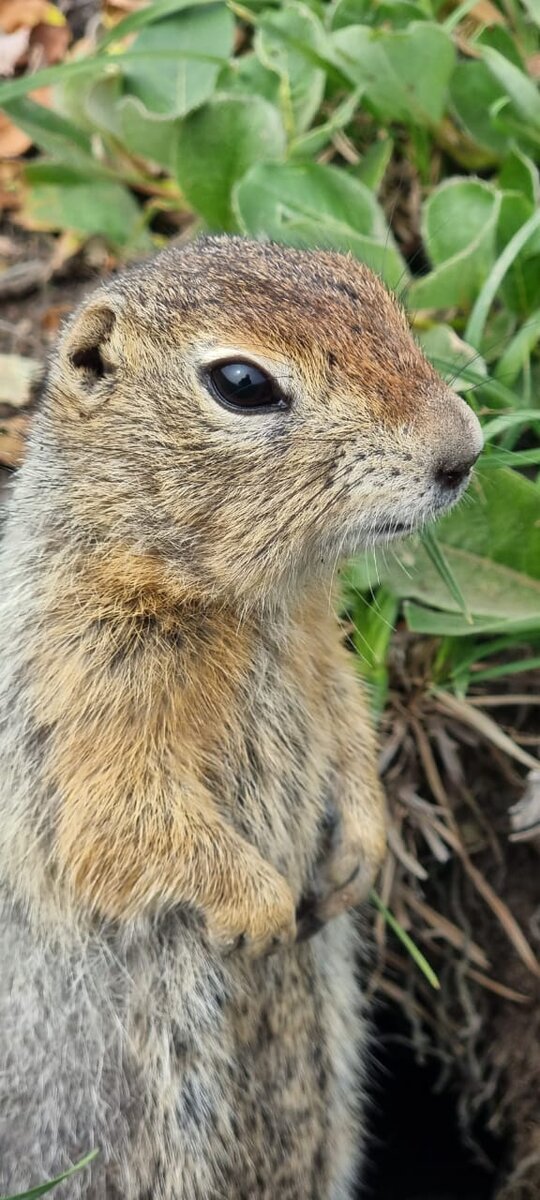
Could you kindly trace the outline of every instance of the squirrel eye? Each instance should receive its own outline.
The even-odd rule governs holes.
[[[212,366],[206,373],[212,391],[217,400],[229,408],[245,411],[280,409],[287,407],[287,401],[271,377],[254,364],[244,361],[232,361]]]

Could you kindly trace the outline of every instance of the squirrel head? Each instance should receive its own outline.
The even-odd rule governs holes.
[[[464,401],[441,380],[412,337],[403,311],[377,277],[352,257],[325,251],[308,252],[231,237],[202,239],[182,249],[170,249],[97,290],[71,318],[51,364],[41,424],[53,434],[55,464],[68,488],[61,493],[68,521],[96,546],[149,557],[195,597],[231,596],[244,601],[285,588],[312,571],[332,571],[339,558],[413,530],[447,510],[462,494],[482,445],[479,423]]]

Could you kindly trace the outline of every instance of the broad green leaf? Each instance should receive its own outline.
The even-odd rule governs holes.
[[[475,143],[492,151],[495,156],[500,157],[506,153],[511,143],[511,134],[500,129],[494,124],[491,111],[492,105],[499,101],[504,94],[503,90],[498,82],[489,71],[485,63],[479,61],[465,60],[458,62],[451,78],[449,86],[451,103],[462,128]]]
[[[119,22],[104,36],[100,39],[99,48],[100,52],[111,45],[148,25],[154,24],[166,18],[177,14],[184,10],[196,7],[201,8],[215,4],[216,0],[152,0],[151,4],[144,8],[131,13]]]
[[[525,199],[532,205],[537,204],[540,193],[538,169],[532,159],[516,147],[513,151],[505,160],[499,175],[499,185],[503,190],[520,192]]]
[[[328,27],[335,31],[350,26],[371,24],[375,16],[375,6],[372,0],[336,0],[338,1],[328,5],[327,19]]]
[[[455,391],[461,392],[469,390],[472,383],[481,381],[487,378],[487,367],[485,361],[477,351],[462,339],[458,335],[450,325],[438,323],[425,330],[417,330],[417,338],[427,356],[445,380],[449,382]]]
[[[383,137],[371,145],[354,171],[354,176],[376,193],[381,186],[385,173],[391,159],[394,146],[393,140],[389,137]]]
[[[477,472],[469,489],[467,501],[437,525],[438,536],[445,544],[491,558],[495,562],[533,579],[540,580],[540,489],[517,472],[503,469],[486,474],[482,469]],[[520,537],[516,539],[516,527],[520,530]]]
[[[501,25],[491,25],[481,29],[476,42],[477,47],[490,47],[497,51],[519,70],[524,71],[524,62],[519,50],[518,41],[513,32]]]
[[[71,230],[82,236],[102,235],[111,245],[133,249],[150,249],[150,242],[142,227],[141,211],[132,195],[122,184],[97,178],[60,165],[29,164],[24,171],[28,186],[24,209],[25,219],[35,228],[49,230]]]
[[[426,246],[434,267],[432,272],[414,281],[409,291],[409,303],[415,308],[445,308],[455,305],[466,307],[475,299],[495,260],[495,238],[502,197],[491,185],[473,179],[450,179],[441,184],[431,195],[425,206],[423,216],[423,229]]]
[[[255,53],[249,52],[231,59],[218,76],[217,90],[229,94],[239,92],[244,94],[260,96],[279,108],[280,100],[280,77],[276,72],[265,67]]]
[[[309,127],[321,104],[325,85],[325,72],[313,63],[305,50],[310,50],[323,57],[327,48],[326,35],[320,22],[304,4],[292,0],[286,6],[275,12],[268,10],[258,27],[255,39],[255,50],[262,64],[269,69],[274,70],[280,77],[281,108],[287,131],[291,137],[302,133]]]
[[[361,97],[361,89],[355,89],[334,111],[329,119],[322,124],[313,128],[299,137],[294,139],[289,148],[290,156],[305,159],[319,153],[328,143],[337,131],[347,125],[354,115]],[[379,143],[384,147],[386,143]]]
[[[517,111],[524,121],[530,123],[533,128],[540,131],[540,96],[537,88],[529,78],[517,67],[498,51],[488,46],[482,46],[481,50],[483,59],[491,73],[510,98]]]
[[[540,27],[540,0],[523,0],[525,6],[533,21]]]
[[[356,86],[364,86],[366,96],[379,118],[413,124],[431,128],[441,120],[445,107],[448,85],[455,62],[455,52],[451,38],[437,25],[427,22],[414,22],[405,30],[372,29],[366,26],[353,26],[340,29],[331,35],[336,63]]]
[[[177,15],[148,26],[138,35],[126,58],[126,66],[123,72],[127,91],[138,99],[145,108],[155,113],[165,114],[172,118],[185,115],[208,99],[214,91],[220,68],[219,60],[226,61],[232,51],[234,28],[232,15],[225,4],[187,8]],[[162,60],[159,64],[152,60],[152,55],[165,51],[170,52],[176,49],[177,56]],[[197,61],[184,56],[192,53],[214,57],[217,61]],[[138,57],[137,63],[129,60],[135,53]]]
[[[392,563],[387,556],[378,564],[380,579],[407,603],[406,612],[411,628],[426,633],[465,636],[484,631],[510,632],[510,627],[524,633],[540,629],[540,488],[514,471],[481,469],[473,480],[467,501],[436,526],[436,537],[473,620],[469,622],[459,610],[459,604],[419,540],[413,539],[403,544]]]
[[[405,601],[403,608],[408,627],[414,633],[440,637],[469,637],[488,634],[511,633],[524,638],[537,634],[540,630],[540,622],[537,616],[522,619],[514,618],[503,612],[498,617],[473,617],[470,623],[461,614],[435,610],[413,602]]]
[[[103,78],[91,83],[82,101],[84,120],[101,133],[106,142],[111,138],[131,154],[167,168],[170,164],[175,128],[174,122],[166,115],[151,113],[137,97],[124,95],[124,80],[117,70],[114,74],[109,72]]]
[[[130,153],[171,170],[176,131],[176,124],[167,117],[162,117],[149,111],[137,97],[125,96],[118,102],[117,113],[119,128],[119,141]]]
[[[110,71],[101,79],[92,82],[81,99],[84,120],[101,133],[107,143],[111,138],[131,154],[162,166],[166,168],[170,166],[172,149],[175,132],[175,122],[168,117],[150,112],[137,98],[124,95],[124,81],[118,69],[114,74]]]
[[[300,247],[318,246],[352,253],[382,275],[389,284],[395,286],[406,272],[406,267],[387,228],[383,214],[372,193],[361,183],[337,168],[315,164],[284,164],[268,165],[263,163],[253,168],[237,186],[233,200],[241,231],[256,237],[267,237]]]
[[[470,619],[464,614],[435,566],[421,547],[408,548],[400,553],[401,567],[395,566],[389,570],[386,582],[401,598],[416,601],[432,608],[459,614],[465,626],[470,625],[469,633],[474,631],[475,620],[533,622],[528,626],[540,629],[540,582],[494,562],[490,558],[445,544],[445,559],[466,601]]]
[[[225,60],[222,55],[213,54],[206,51],[192,51],[170,45],[162,49],[154,50],[128,50],[118,54],[103,55],[95,54],[64,62],[58,66],[48,67],[34,73],[29,73],[0,84],[0,107],[39,88],[69,83],[78,79],[82,81],[100,77],[105,69],[119,64],[124,72],[130,68],[142,66],[143,71],[150,68],[154,71],[162,66],[168,70],[180,61],[205,68],[208,64],[220,70]]]
[[[249,97],[238,93],[231,95],[216,94],[208,103],[191,114],[177,126],[175,153],[175,173],[183,193],[196,212],[201,215],[212,229],[230,231],[237,227],[231,206],[231,194],[234,184],[259,160],[279,160],[285,153],[285,136],[280,116],[276,109],[261,97]],[[269,164],[266,168],[272,173],[279,169]]]

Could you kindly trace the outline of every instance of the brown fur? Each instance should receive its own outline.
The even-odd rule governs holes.
[[[350,922],[344,915],[306,945],[296,943],[363,899],[384,855],[385,817],[369,713],[331,611],[332,577],[345,554],[390,536],[399,521],[413,528],[449,506],[462,489],[440,483],[440,465],[463,466],[463,480],[480,447],[477,422],[463,402],[444,386],[411,338],[402,311],[374,276],[354,260],[322,252],[309,254],[230,239],[211,239],[160,257],[98,290],[75,315],[60,341],[18,484],[5,542],[0,747],[8,771],[3,796],[2,869],[12,935],[30,945],[22,983],[29,995],[64,995],[75,978],[85,980],[101,1063],[81,1083],[44,1081],[60,1044],[76,1055],[86,1005],[79,1001],[66,1031],[62,1003],[35,1001],[18,1023],[15,1091],[27,1082],[26,1061],[42,1080],[43,1109],[29,1119],[28,1172],[13,1122],[5,1139],[5,1188],[23,1185],[99,1140],[103,1159],[75,1194],[152,1200],[274,1197],[333,1199],[348,1197],[354,1166],[357,1009]],[[287,412],[236,414],[218,405],[204,384],[204,365],[224,357],[251,359],[275,375],[292,402]],[[194,1158],[188,1129],[195,1095],[203,1096],[197,1128],[214,1112],[213,1123]],[[111,1080],[123,1097],[112,1101],[102,1062],[113,1059],[119,1033],[122,1066]],[[92,956],[111,954],[106,967],[92,968]],[[275,958],[251,961],[281,943]],[[14,1015],[8,1003],[7,1030],[12,1037]],[[155,1004],[152,986],[168,998]]]

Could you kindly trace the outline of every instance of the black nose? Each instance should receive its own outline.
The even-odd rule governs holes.
[[[477,453],[464,459],[442,460],[435,469],[435,479],[438,484],[445,489],[454,490],[458,488],[468,476],[477,459],[480,455]]]

